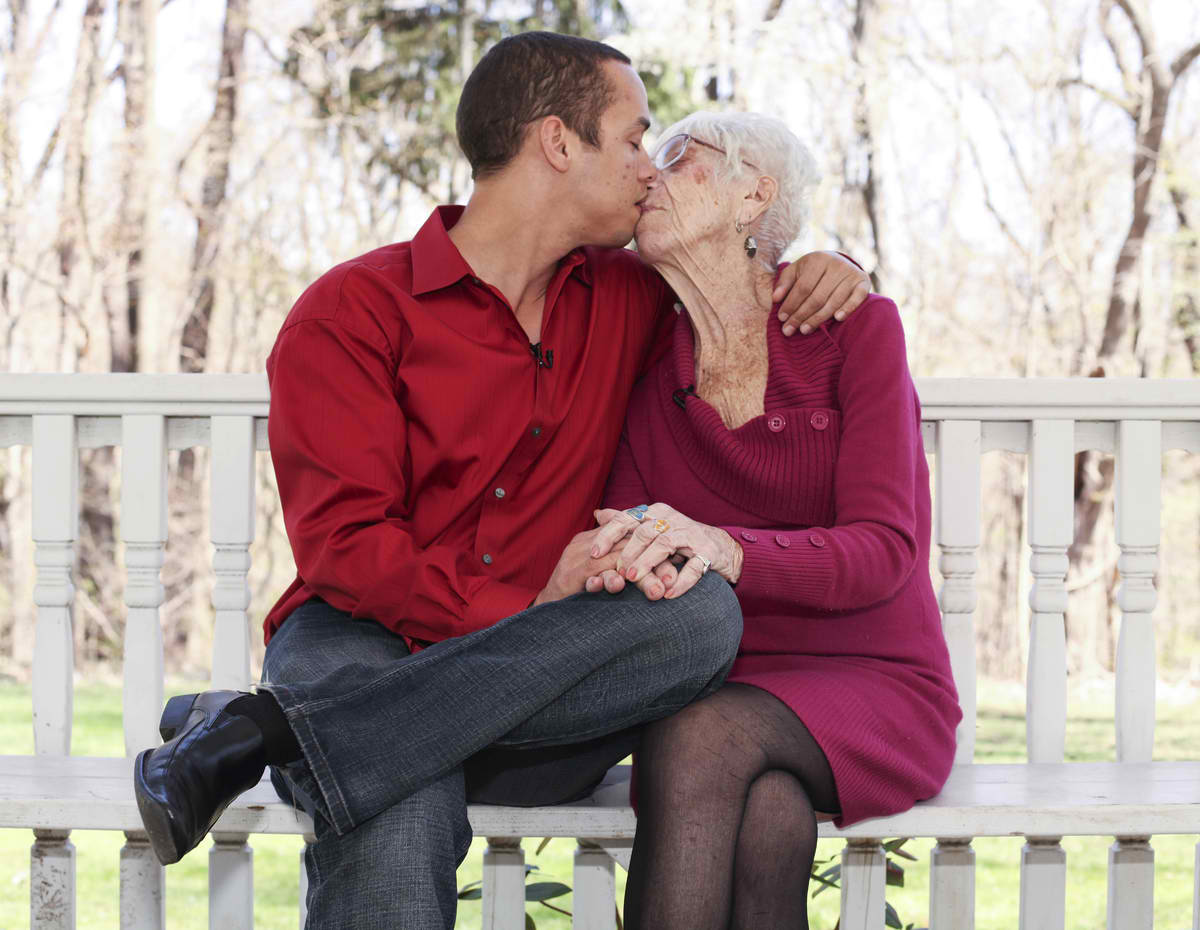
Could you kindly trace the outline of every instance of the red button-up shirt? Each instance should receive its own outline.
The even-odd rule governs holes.
[[[266,364],[271,388],[269,438],[284,518],[299,574],[263,624],[267,640],[296,606],[315,596],[354,616],[373,618],[412,641],[429,643],[477,630],[526,608],[540,592],[570,537],[593,524],[634,382],[670,342],[672,294],[664,281],[631,252],[618,249],[577,248],[562,260],[547,289],[541,334],[543,360],[553,351],[552,364],[540,366],[505,297],[477,278],[447,235],[463,208],[440,207],[411,241],[387,246],[333,268],[309,287],[290,311]]]

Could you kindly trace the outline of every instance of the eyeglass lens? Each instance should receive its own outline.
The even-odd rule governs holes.
[[[679,134],[667,140],[659,150],[655,159],[655,167],[660,171],[664,170],[680,158],[686,149],[690,137],[685,134]]]

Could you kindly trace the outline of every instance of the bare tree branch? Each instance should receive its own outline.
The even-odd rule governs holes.
[[[1057,85],[1061,88],[1072,86],[1078,86],[1088,89],[1110,103],[1114,104],[1122,110],[1132,119],[1137,120],[1138,108],[1136,101],[1129,97],[1121,97],[1110,91],[1080,77],[1074,77],[1060,80]]]
[[[1187,69],[1200,55],[1200,41],[1180,54],[1175,60],[1171,67],[1171,71],[1175,78],[1179,78]]]
[[[1102,34],[1112,54],[1122,81],[1127,99],[1136,100],[1139,95],[1138,80],[1139,70],[1126,60],[1120,40],[1113,30],[1111,15],[1116,0],[1102,0],[1099,9],[1098,17]],[[1143,48],[1143,58],[1145,53]]]
[[[1112,0],[1125,14],[1133,29],[1141,47],[1143,68],[1149,71],[1152,81],[1158,85],[1168,85],[1168,81],[1164,61],[1159,55],[1150,20],[1135,0]]]

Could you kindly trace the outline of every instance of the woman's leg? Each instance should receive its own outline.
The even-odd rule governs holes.
[[[750,789],[735,852],[732,897],[732,930],[769,930],[773,928],[808,930],[807,909],[808,883],[817,843],[817,820],[807,793],[794,775],[780,770],[771,770],[755,779]]]
[[[791,709],[769,693],[751,686],[732,684],[645,729],[638,761],[639,820],[626,892],[626,926],[633,930],[726,930],[734,916],[735,864],[739,856],[746,869],[755,869],[773,852],[747,830],[741,843],[751,788],[760,777],[776,769],[792,775],[808,800],[808,814],[769,832],[774,847],[782,837],[812,834],[812,810],[837,811],[838,803],[832,773],[823,752]],[[754,819],[770,816],[754,808]],[[806,888],[808,868],[802,870]]]

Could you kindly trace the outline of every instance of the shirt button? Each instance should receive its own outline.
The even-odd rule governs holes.
[[[482,557],[482,562],[486,565],[491,565],[493,561],[492,555],[485,553]]]
[[[791,545],[791,540],[787,537],[781,534],[775,536],[775,541],[781,548],[789,548]]]
[[[812,427],[817,430],[823,430],[827,428],[828,424],[828,415],[822,412],[816,412],[811,415],[810,422]]]
[[[502,499],[506,496],[506,491],[502,487],[498,487],[494,490],[494,494],[497,499]]]
[[[826,540],[822,535],[814,533],[810,537],[810,542],[814,547],[823,548],[826,546]]]
[[[776,414],[770,417],[767,421],[768,429],[777,433],[783,431],[786,426],[786,420],[782,415]]]
[[[534,437],[539,437],[542,432],[542,428],[540,426],[532,428],[531,432]]]
[[[742,531],[740,534],[743,540],[750,542],[757,542],[757,536],[747,531]]]

